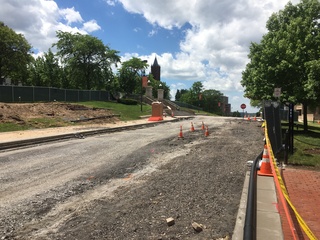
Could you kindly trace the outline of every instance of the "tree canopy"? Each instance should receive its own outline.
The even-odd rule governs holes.
[[[108,77],[112,74],[111,65],[120,62],[120,58],[118,55],[118,51],[110,49],[110,48],[102,43],[102,41],[90,35],[85,35],[78,33],[74,34],[67,32],[57,31],[57,37],[59,38],[58,42],[53,45],[57,47],[57,54],[60,58],[62,63],[67,70],[68,78],[73,87],[83,89],[100,89],[105,88]]]
[[[131,59],[124,62],[123,62],[121,67],[119,71],[119,81],[120,89],[121,89],[127,94],[136,93],[140,93],[141,89],[141,86],[142,82],[141,77],[144,73],[145,70],[148,66],[147,62],[143,60],[139,59],[141,58],[132,57]]]
[[[42,56],[37,57],[30,65],[29,68],[29,78],[27,83],[28,85],[39,86],[43,86],[56,87],[58,88],[63,87],[61,79],[63,79],[63,71],[61,67],[59,65],[57,57],[53,54],[53,53],[50,48],[49,51]]]
[[[205,111],[218,114],[222,114],[222,110],[219,103],[223,102],[223,95],[220,91],[212,89],[204,90],[204,88],[202,82],[198,81],[194,82],[192,86],[189,90],[183,89],[180,91],[178,90],[176,95],[176,101],[179,101],[187,103],[201,108]],[[178,96],[179,100],[177,100]]]
[[[20,82],[24,85],[40,86],[62,88],[76,89],[99,90],[104,89],[112,93],[123,92],[130,94],[140,94],[142,89],[142,83],[141,76],[145,74],[145,70],[148,66],[147,61],[134,57],[127,61],[123,62],[117,75],[113,73],[112,64],[116,67],[120,60],[119,52],[110,48],[102,43],[99,39],[90,35],[58,31],[57,33],[58,41],[52,45],[58,50],[54,54],[51,49],[36,58],[32,57],[29,52],[31,47],[21,34],[17,34],[11,29],[0,22],[0,85],[4,78],[10,78],[13,84],[17,84]],[[164,88],[164,98],[170,99],[170,90],[166,83],[155,80],[151,74],[149,74],[149,83],[153,88],[154,95],[156,95],[158,88]]]
[[[251,43],[249,57],[250,61],[242,75],[241,85],[245,87],[245,96],[253,100],[270,100],[274,99],[273,94],[275,88],[281,88],[281,94],[280,98],[281,102],[302,103],[305,107],[309,104],[313,104],[319,101],[320,79],[320,61],[319,57],[320,53],[320,3],[316,0],[302,0],[299,4],[294,5],[290,2],[286,5],[284,9],[271,15],[266,25],[269,32],[263,36],[260,43]]]
[[[17,84],[20,82],[18,81],[24,82],[27,77],[28,71],[28,64],[32,61],[32,56],[30,55],[31,47],[23,35],[17,33],[10,28],[6,26],[3,22],[0,22],[0,84],[7,78],[11,79],[12,83]]]

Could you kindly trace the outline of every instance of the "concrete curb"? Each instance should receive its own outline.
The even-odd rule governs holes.
[[[242,240],[243,238],[243,232],[245,219],[246,213],[247,198],[248,192],[248,188],[250,175],[250,171],[247,171],[246,174],[243,187],[242,193],[241,197],[238,211],[236,221],[235,226],[232,237],[233,240]]]

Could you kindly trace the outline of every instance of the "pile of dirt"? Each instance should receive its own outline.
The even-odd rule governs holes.
[[[52,120],[56,125],[63,125],[67,123],[75,122],[79,123],[88,121],[97,123],[103,121],[105,123],[119,121],[117,117],[113,115],[112,111],[106,109],[90,108],[83,105],[65,103],[55,102],[50,102],[46,103],[0,103],[0,123],[11,123],[23,125],[37,125],[36,128],[41,128],[40,122]]]

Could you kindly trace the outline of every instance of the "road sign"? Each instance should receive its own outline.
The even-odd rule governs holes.
[[[246,107],[246,105],[245,104],[241,104],[240,108],[241,106],[241,109],[245,109]]]

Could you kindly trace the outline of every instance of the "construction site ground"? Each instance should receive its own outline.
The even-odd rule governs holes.
[[[55,223],[49,221],[63,204],[68,202],[71,198],[85,196],[88,190],[99,189],[110,180],[104,181],[102,176],[88,176],[78,190],[69,184],[65,189],[54,189],[55,195],[49,195],[53,192],[36,195],[20,205],[12,206],[0,220],[0,239],[160,239],[221,239],[231,236],[241,193],[245,172],[249,169],[244,165],[248,159],[253,159],[263,146],[259,143],[263,136],[259,123],[234,120],[223,132],[214,130],[210,132],[210,137],[200,145],[189,139],[186,147],[185,142],[177,139],[162,142],[167,148],[180,145],[188,149],[189,153],[170,162],[163,162],[159,172],[153,176],[144,176],[142,181],[147,181],[147,185],[133,185],[140,181],[128,173],[123,179],[125,184],[109,197],[97,198],[84,206],[76,205],[63,210],[68,212],[69,220],[58,219]],[[40,122],[31,120],[38,118],[60,118],[63,126],[63,122],[78,119],[93,118],[104,115],[113,114],[107,110],[89,109],[70,109],[70,105],[57,103],[43,104],[8,104],[0,103],[0,122],[9,122],[21,124],[34,124],[32,130],[0,133],[1,142],[25,139],[47,135],[53,135],[116,126],[133,125],[147,122],[146,119],[126,122],[122,122],[116,117],[105,118],[103,122],[100,119],[68,126],[43,129]],[[319,221],[320,211],[317,203],[320,193],[320,173],[311,169],[288,167],[283,172],[284,181],[291,199],[297,210],[316,236],[320,237]],[[281,205],[278,206],[281,217],[284,239],[293,239]],[[298,223],[294,221],[296,232],[300,239],[308,239]],[[171,215],[176,222],[174,226],[165,225],[165,219]],[[198,232],[192,229],[192,222],[198,222],[202,231]],[[0,182],[5,183],[13,177],[6,178],[0,175]],[[231,184],[231,189],[223,191],[227,182]],[[148,152],[153,153],[155,146],[150,146]],[[0,162],[7,162],[6,158],[0,158]],[[165,215],[166,209],[173,214]],[[229,143],[238,145],[232,148]],[[226,175],[222,170],[227,168]],[[197,121],[199,129],[200,117]],[[50,229],[42,228],[49,225]],[[212,160],[218,159],[219,163]]]

